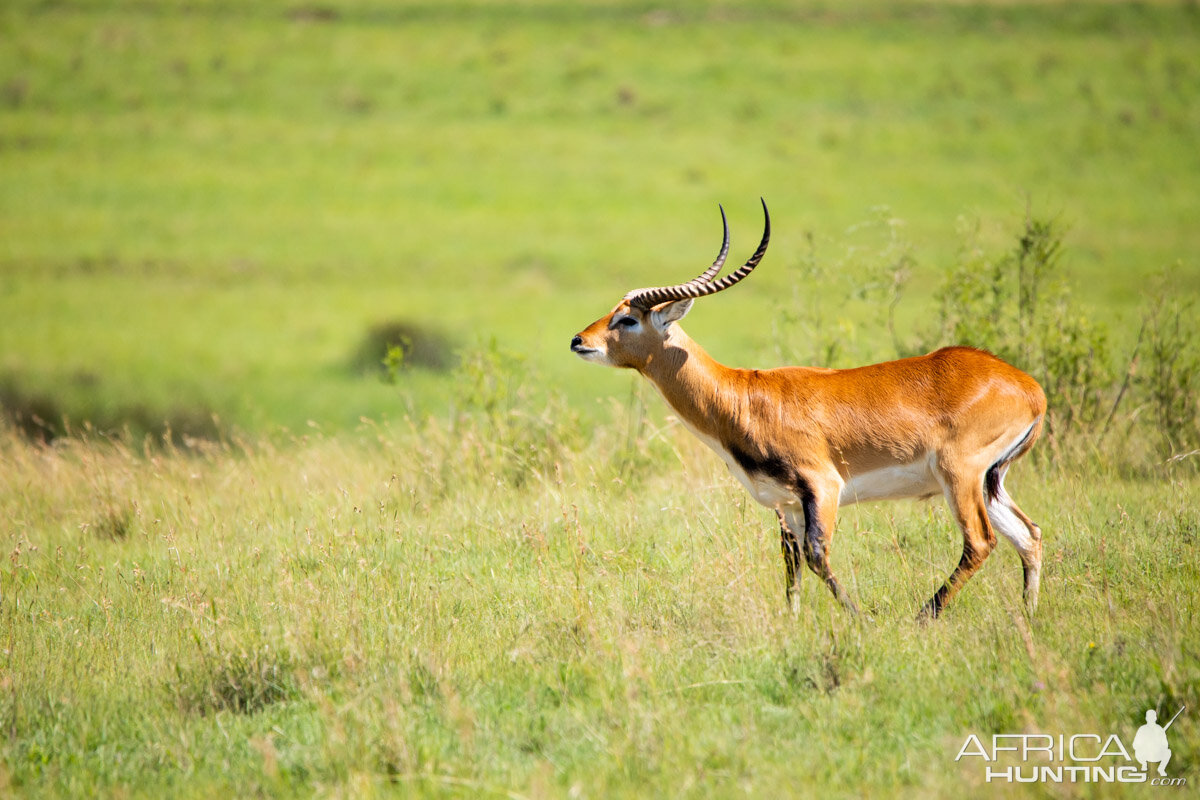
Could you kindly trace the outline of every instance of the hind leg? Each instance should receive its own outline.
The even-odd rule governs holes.
[[[970,480],[962,477],[956,472],[943,467],[939,476],[942,481],[946,499],[963,534],[963,550],[959,563],[943,585],[923,607],[921,617],[936,618],[950,600],[979,568],[994,548],[996,540],[987,512],[982,484],[977,480]]]
[[[988,501],[987,513],[994,529],[1015,546],[1022,561],[1024,580],[1024,600],[1030,613],[1035,612],[1037,607],[1042,559],[1041,530],[1012,500],[1004,489],[1002,483],[998,483],[998,492]]]

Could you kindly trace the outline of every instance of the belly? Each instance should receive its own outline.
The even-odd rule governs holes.
[[[942,491],[933,469],[933,456],[907,464],[885,467],[853,476],[846,481],[839,494],[839,505],[847,505],[864,501],[932,496]]]
[[[907,464],[884,467],[849,478],[841,488],[838,499],[839,506],[874,500],[928,497],[940,493],[942,489],[934,473],[934,455]],[[766,507],[776,509],[797,504],[800,500],[791,487],[787,487],[766,476],[748,474],[716,439],[698,430],[685,421],[684,425],[700,440],[720,456],[730,471],[758,503]]]

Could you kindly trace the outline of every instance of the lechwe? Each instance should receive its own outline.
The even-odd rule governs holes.
[[[775,511],[779,520],[789,603],[794,603],[801,568],[800,555],[846,608],[856,609],[830,567],[829,556],[838,506],[868,500],[944,495],[963,534],[963,553],[956,568],[923,608],[923,614],[936,617],[994,549],[997,531],[1017,547],[1024,568],[1024,598],[1031,612],[1036,607],[1042,556],[1041,531],[1008,496],[1002,483],[1009,466],[1032,447],[1040,432],[1046,408],[1045,394],[1033,377],[986,352],[968,347],[949,347],[921,356],[850,369],[791,367],[764,370],[727,368],[714,360],[678,325],[696,299],[724,291],[746,278],[763,258],[770,236],[770,221],[764,201],[765,229],[758,249],[742,267],[718,279],[728,251],[729,235],[723,208],[724,239],[713,266],[685,284],[632,290],[608,313],[573,337],[570,349],[586,361],[636,370],[650,380],[687,428],[719,455],[758,503]]]

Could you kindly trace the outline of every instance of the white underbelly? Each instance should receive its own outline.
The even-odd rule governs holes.
[[[838,498],[839,506],[874,500],[926,497],[943,491],[934,473],[934,455],[908,464],[885,467],[851,477],[842,486]],[[758,503],[768,508],[777,509],[795,505],[801,501],[792,487],[787,487],[766,476],[748,474],[718,441],[683,421],[684,425],[699,439],[720,456],[730,471]]]
[[[934,471],[933,456],[907,464],[886,467],[853,476],[846,481],[839,494],[839,505],[847,505],[865,501],[929,496],[940,493],[942,489]]]

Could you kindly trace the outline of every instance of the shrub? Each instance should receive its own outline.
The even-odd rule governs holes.
[[[88,401],[83,406],[68,412],[68,405],[52,394],[29,388],[17,374],[0,378],[0,420],[13,428],[28,440],[45,443],[83,430],[93,434],[134,441],[145,440],[152,446],[189,446],[199,441],[216,441],[221,439],[223,432],[219,419],[211,410],[198,405],[179,405],[163,408],[137,402],[108,407]]]
[[[446,371],[454,366],[454,345],[447,336],[422,324],[403,320],[392,320],[370,326],[349,360],[350,368],[358,372],[381,373],[388,382],[395,382],[403,370],[416,367],[439,371]]]
[[[1194,451],[1200,446],[1200,329],[1195,302],[1171,298],[1163,291],[1153,298],[1144,318],[1143,331],[1145,351],[1145,369],[1140,371],[1137,387],[1148,407],[1158,435],[1160,457],[1169,461],[1178,461],[1198,454]]]
[[[64,428],[64,415],[57,402],[47,394],[29,391],[20,386],[14,378],[10,376],[0,381],[0,417],[30,441],[48,442],[62,435]]]

